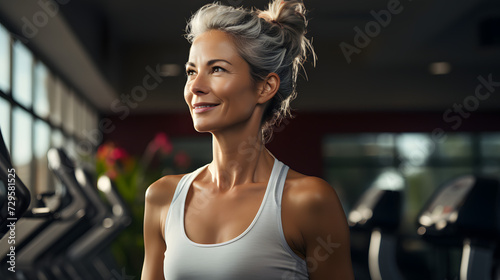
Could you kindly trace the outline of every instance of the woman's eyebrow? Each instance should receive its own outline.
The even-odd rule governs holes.
[[[221,61],[230,64],[228,65],[232,65],[229,61],[222,59],[212,59],[207,62],[207,65],[210,66],[217,62],[221,62]],[[184,65],[187,67],[190,66],[195,67],[196,65],[192,62],[188,62]]]
[[[210,60],[207,62],[207,66],[208,64],[209,66],[215,64],[213,63],[219,62],[221,61],[229,64],[232,65],[229,61],[222,59],[212,59],[214,60]]]

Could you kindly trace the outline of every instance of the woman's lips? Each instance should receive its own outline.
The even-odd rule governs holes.
[[[212,110],[220,104],[215,104],[213,105],[207,105],[197,106],[193,108],[193,112],[196,113],[201,113],[206,112]]]

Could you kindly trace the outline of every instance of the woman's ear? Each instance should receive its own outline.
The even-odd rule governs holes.
[[[265,79],[261,82],[261,86],[259,92],[258,102],[259,104],[263,104],[270,100],[277,92],[280,86],[280,79],[277,73],[269,73]]]

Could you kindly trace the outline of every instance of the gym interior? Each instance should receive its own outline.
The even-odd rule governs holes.
[[[339,195],[350,229],[352,262],[356,279],[500,279],[500,2],[492,0],[456,1],[438,0],[312,1],[305,1],[309,20],[307,36],[311,39],[318,58],[316,67],[307,62],[298,80],[298,98],[292,102],[293,116],[274,129],[273,138],[266,146],[278,158],[296,171],[325,179]],[[26,0],[0,0],[0,107],[1,151],[0,220],[1,279],[139,279],[144,254],[142,233],[145,191],[150,184],[163,175],[188,173],[213,160],[211,134],[196,132],[183,96],[185,80],[184,67],[191,47],[184,37],[186,22],[194,11],[210,1]],[[223,0],[225,5],[265,8],[267,1]]]

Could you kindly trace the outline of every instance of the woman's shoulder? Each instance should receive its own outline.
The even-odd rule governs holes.
[[[160,206],[167,205],[171,202],[177,186],[179,182],[185,174],[177,174],[175,175],[167,175],[162,177],[153,183],[148,187],[146,191],[145,196],[146,203],[153,205]]]
[[[340,201],[335,190],[328,182],[323,179],[318,177],[305,175],[290,169],[288,173],[284,188],[283,199],[285,199],[299,210],[303,210],[316,212],[322,209],[340,206]]]

